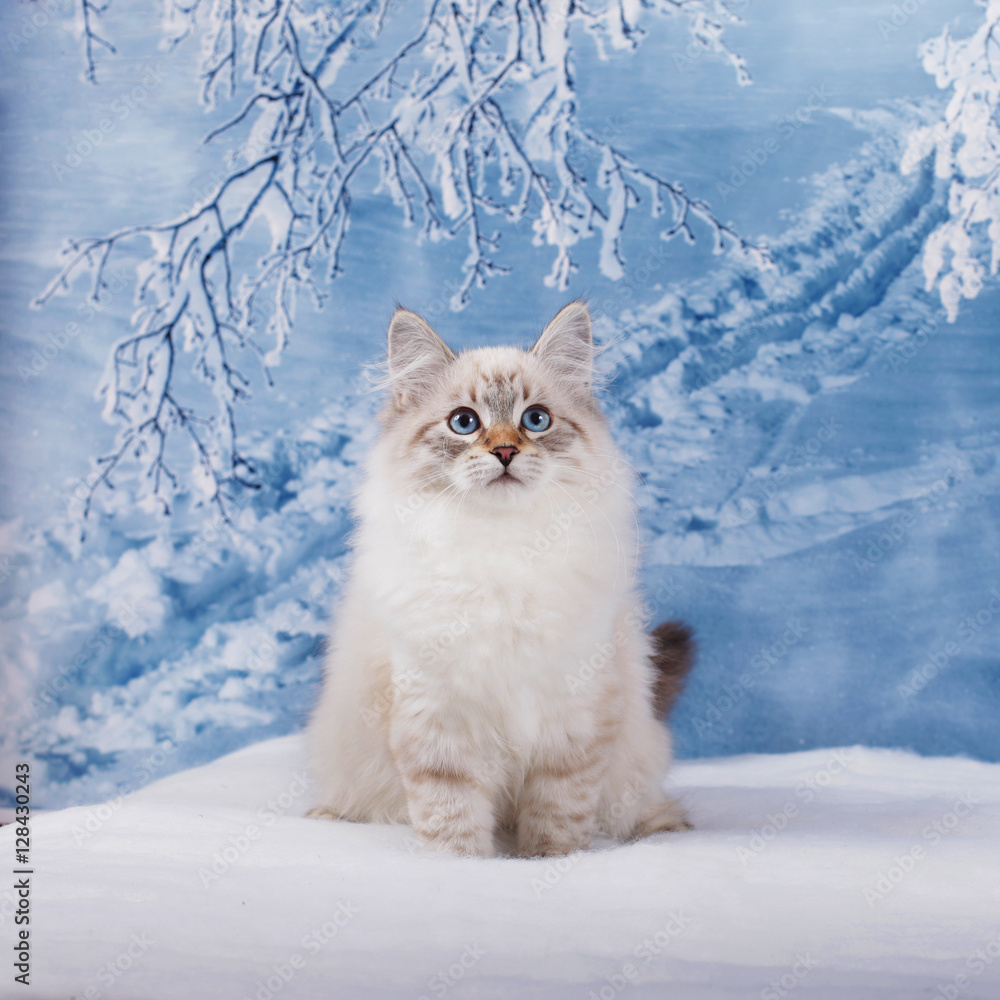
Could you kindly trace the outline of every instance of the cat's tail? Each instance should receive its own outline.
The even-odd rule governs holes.
[[[659,720],[665,719],[682,691],[686,677],[693,664],[695,647],[691,630],[681,622],[663,622],[651,632],[652,647],[651,661],[655,669],[652,693],[654,713]]]

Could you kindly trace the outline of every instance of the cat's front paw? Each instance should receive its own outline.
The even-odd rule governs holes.
[[[492,837],[484,831],[462,835],[442,832],[426,833],[418,831],[418,835],[421,846],[425,851],[460,857],[479,857],[488,858],[497,856]]]
[[[635,832],[636,837],[645,837],[660,832],[678,832],[689,831],[693,829],[681,805],[673,799],[665,798],[657,803],[644,815]]]
[[[591,833],[582,831],[565,831],[559,834],[534,832],[520,835],[518,839],[518,853],[525,857],[561,857],[575,852],[589,850],[591,845]]]
[[[340,820],[345,818],[340,812],[329,806],[317,806],[307,811],[306,816],[308,818],[334,820]]]

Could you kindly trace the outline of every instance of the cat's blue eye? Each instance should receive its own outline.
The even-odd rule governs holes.
[[[467,435],[472,433],[479,429],[481,424],[477,414],[472,409],[466,408],[460,408],[453,413],[449,419],[448,424],[451,430],[460,435]]]
[[[522,426],[530,431],[539,432],[547,430],[551,424],[551,415],[542,407],[535,406],[527,408],[522,415],[521,422]]]

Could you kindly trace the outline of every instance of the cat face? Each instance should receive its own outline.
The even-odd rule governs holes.
[[[595,402],[592,386],[593,347],[589,314],[582,303],[572,303],[559,313],[529,352],[509,347],[484,348],[455,355],[420,317],[403,309],[396,312],[389,329],[389,370],[393,394],[384,418],[397,474],[402,473],[410,489],[451,495],[495,506],[517,505],[552,483],[565,487],[594,473],[605,425]]]

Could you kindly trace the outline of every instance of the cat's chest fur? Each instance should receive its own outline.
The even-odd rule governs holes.
[[[377,519],[368,526],[365,556],[357,568],[393,648],[393,670],[411,698],[438,705],[448,701],[463,718],[490,717],[490,727],[514,743],[536,743],[566,710],[568,681],[610,636],[621,599],[630,591],[624,584],[629,567],[620,564],[623,544],[629,546],[616,511],[568,501],[560,506],[547,502],[498,518],[422,510],[411,519]]]

